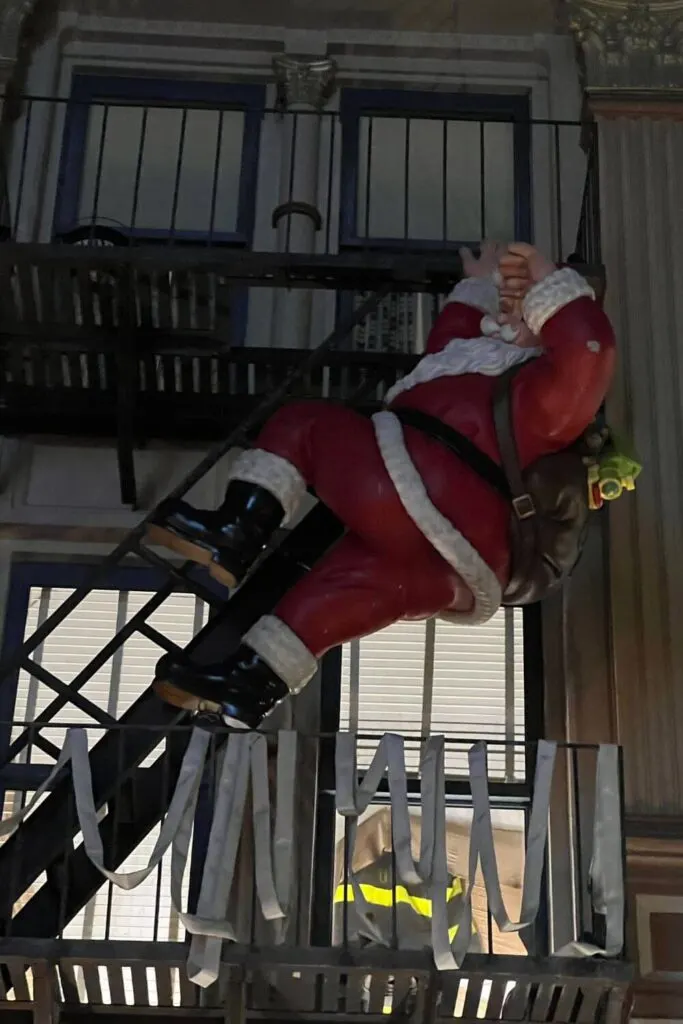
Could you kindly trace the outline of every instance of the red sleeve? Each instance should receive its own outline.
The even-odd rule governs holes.
[[[539,447],[539,452],[528,452],[528,458],[533,459],[543,451],[557,450],[570,444],[590,425],[605,398],[612,379],[615,363],[615,337],[609,320],[596,301],[587,295],[572,300],[546,321],[540,332],[544,353],[521,372],[513,382],[513,403],[515,422],[519,424],[518,436],[522,450],[528,446],[523,442],[528,440],[532,448]]]
[[[481,335],[481,321],[485,315],[482,310],[462,302],[450,301],[443,309],[433,324],[426,343],[426,353],[430,354],[441,351],[449,342],[455,339],[470,339]]]

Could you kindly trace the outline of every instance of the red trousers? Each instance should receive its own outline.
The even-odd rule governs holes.
[[[346,407],[320,402],[287,404],[268,421],[255,445],[292,462],[317,495],[346,526],[349,533],[295,585],[272,612],[286,623],[316,657],[348,640],[377,631],[401,619],[422,619],[454,606],[468,611],[472,604],[471,594],[452,567],[437,553],[406,512],[384,467],[371,420]],[[437,464],[438,476],[457,480],[462,465],[443,446],[419,435],[428,449],[426,457]],[[507,510],[502,506],[503,530],[507,528]]]

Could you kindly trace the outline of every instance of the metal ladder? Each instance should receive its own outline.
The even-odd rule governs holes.
[[[150,513],[89,575],[85,582],[17,649],[0,662],[0,686],[22,669],[56,692],[51,704],[12,742],[0,769],[34,745],[56,759],[60,751],[40,733],[61,709],[71,703],[107,729],[91,751],[91,766],[96,808],[108,807],[100,830],[111,868],[117,868],[133,853],[165,813],[187,740],[188,729],[174,729],[190,717],[165,704],[148,688],[117,721],[79,692],[93,675],[137,631],[166,651],[177,651],[176,645],[148,623],[149,618],[178,587],[193,592],[210,605],[210,619],[187,648],[200,663],[225,659],[249,627],[273,606],[324,552],[341,537],[344,528],[326,507],[318,503],[267,557],[229,600],[222,601],[196,578],[193,565],[177,567],[145,546],[144,540]],[[71,806],[72,790],[67,767],[48,796],[0,849],[0,875],[7,887],[0,908],[0,931],[15,937],[52,937],[87,904],[105,881],[75,841],[78,828]],[[168,579],[159,591],[129,620],[68,685],[32,659],[32,655],[106,576],[132,554],[165,573]],[[249,445],[250,432],[287,397],[293,384],[303,377],[378,306],[392,288],[389,284],[370,295],[354,312],[343,320],[225,440],[215,445],[169,497],[181,498],[234,447]],[[45,871],[48,882],[30,895],[12,918],[12,908]],[[139,772],[140,765],[164,738],[168,746],[151,767]]]

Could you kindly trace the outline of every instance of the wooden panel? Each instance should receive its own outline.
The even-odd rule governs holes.
[[[603,250],[608,282],[606,305],[620,343],[617,377],[606,407],[613,428],[632,438],[645,469],[634,494],[610,506],[610,579],[613,651],[620,739],[625,747],[626,792],[629,809],[638,813],[683,814],[683,759],[680,755],[680,731],[683,720],[683,632],[679,623],[683,597],[683,476],[671,468],[678,465],[683,447],[683,364],[679,348],[683,329],[683,297],[678,283],[683,277],[683,207],[680,201],[680,168],[683,163],[683,123],[623,118],[599,122]],[[665,270],[657,253],[666,253]]]
[[[655,973],[679,973],[683,976],[683,900],[680,911],[675,913],[655,912],[650,915],[650,923],[652,958],[652,965]]]

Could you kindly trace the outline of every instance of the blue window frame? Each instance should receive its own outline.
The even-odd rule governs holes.
[[[513,204],[514,236],[520,240],[532,240],[529,99],[522,95],[453,94],[396,90],[344,90],[341,100],[342,137],[342,161],[340,215],[340,244],[344,247],[370,247],[380,249],[408,248],[412,249],[456,248],[465,243],[475,243],[487,234],[485,169],[488,158],[485,153],[487,126],[510,124],[512,138],[508,140],[512,158],[510,189]],[[403,208],[396,209],[396,219],[404,225],[398,237],[375,234],[372,229],[372,124],[387,127],[388,118],[403,121],[405,139],[404,168],[397,168],[395,160],[391,162],[390,173],[399,177],[403,173]],[[430,161],[429,172],[434,180],[439,179],[443,194],[441,226],[425,235],[412,231],[409,183],[411,174],[420,163],[414,128],[412,141],[409,128],[417,125],[432,138],[436,160]],[[449,222],[456,185],[449,170],[449,160],[462,155],[467,141],[455,134],[455,125],[471,122],[467,139],[481,150],[470,154],[475,165],[479,162],[481,178],[479,190],[480,228],[473,237],[462,236]],[[379,201],[388,199],[381,196],[381,184],[376,182]],[[401,129],[394,124],[394,145]],[[428,178],[423,178],[423,188],[429,189]],[[438,134],[443,132],[443,144],[438,142]],[[384,145],[386,159],[389,151]]]
[[[131,216],[114,225],[130,238],[151,241],[172,237],[174,242],[251,245],[253,235],[261,121],[265,103],[265,86],[242,84],[210,83],[176,80],[75,74],[66,113],[54,219],[54,234],[59,237],[81,225],[80,215],[86,167],[90,119],[94,108],[103,110],[95,172],[95,211],[87,220],[96,222],[97,189],[102,177],[107,129],[107,112],[127,107],[140,112],[139,141],[135,160],[131,168]],[[179,185],[186,170],[184,145],[190,114],[216,113],[217,121],[213,167],[205,167],[206,186],[215,204],[227,166],[222,157],[227,134],[222,127],[229,112],[241,113],[242,141],[239,165],[230,169],[236,181],[236,215],[230,229],[215,228],[214,222],[198,227],[177,227],[173,220],[177,213]],[[166,226],[137,224],[141,177],[145,174],[145,141],[151,111],[171,113],[176,108],[180,124],[178,151],[171,175],[175,178],[171,216]],[[205,188],[201,199],[206,200]]]

